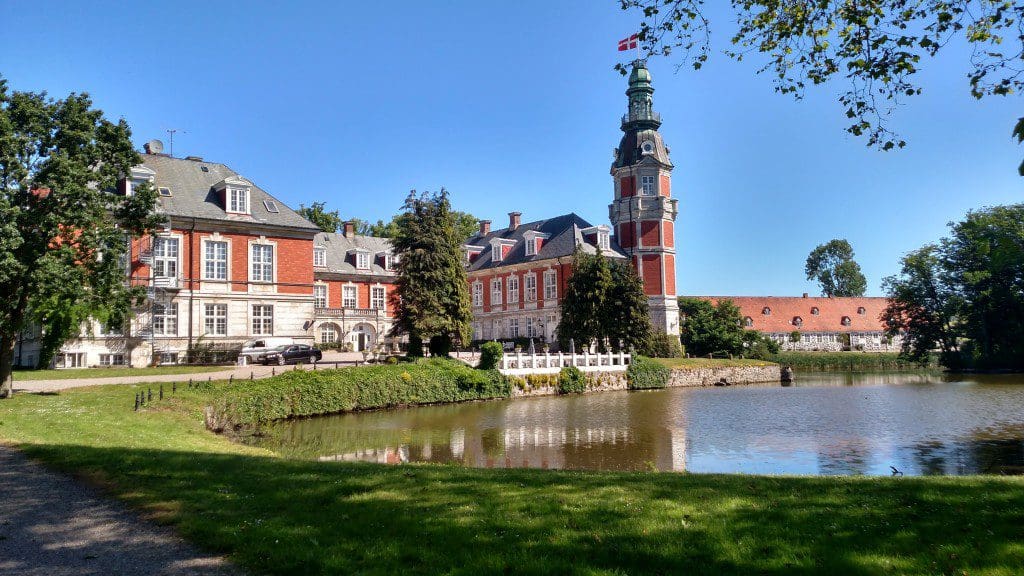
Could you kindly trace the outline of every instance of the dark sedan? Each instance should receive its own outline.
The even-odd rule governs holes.
[[[322,351],[312,346],[301,344],[293,344],[274,348],[258,356],[259,361],[264,364],[277,364],[282,365],[292,363],[312,363],[322,360]]]

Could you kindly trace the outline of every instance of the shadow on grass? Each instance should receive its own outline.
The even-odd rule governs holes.
[[[228,553],[237,563],[258,573],[538,573],[835,574],[920,573],[1020,574],[1024,569],[1024,482],[997,478],[780,478],[743,476],[558,472],[530,470],[478,470],[439,466],[327,463],[225,454],[34,445],[24,451],[58,467],[98,480],[113,492],[176,526],[183,535],[210,551]]]

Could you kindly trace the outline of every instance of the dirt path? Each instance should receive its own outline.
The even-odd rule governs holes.
[[[0,445],[0,576],[141,575],[183,576],[188,575],[237,575],[242,573],[223,559],[197,551],[170,530],[147,522],[123,505],[66,476],[52,472],[33,462],[11,447]]]

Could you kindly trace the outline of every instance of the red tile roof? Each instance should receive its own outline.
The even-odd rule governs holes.
[[[748,317],[753,321],[749,328],[768,333],[787,333],[797,330],[801,332],[870,332],[883,331],[885,327],[880,317],[889,302],[885,297],[825,297],[707,296],[697,298],[715,303],[721,300],[730,300],[740,308],[742,317]],[[802,321],[799,326],[793,322],[798,316]],[[844,316],[849,319],[849,325],[843,325]],[[770,314],[763,314],[765,308],[770,309]]]

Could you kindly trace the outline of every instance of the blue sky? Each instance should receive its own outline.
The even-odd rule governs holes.
[[[449,189],[455,207],[502,224],[511,210],[523,211],[524,222],[574,211],[594,223],[605,223],[613,186],[608,171],[619,138],[618,119],[625,110],[625,80],[612,67],[621,57],[615,42],[636,28],[637,16],[618,10],[618,1],[420,2],[361,3],[175,2],[135,4],[103,2],[0,2],[0,72],[14,90],[45,90],[55,96],[85,90],[110,117],[128,119],[138,144],[177,128],[173,153],[226,163],[290,205],[323,201],[349,218],[386,219],[396,212],[409,189]],[[677,276],[680,294],[789,295],[818,291],[803,275],[803,262],[813,246],[837,237],[849,239],[868,278],[870,295],[879,295],[881,277],[897,272],[899,256],[945,234],[947,224],[973,208],[1021,201],[1023,181],[1015,172],[1023,151],[1009,137],[1021,105],[1017,96],[976,101],[967,92],[967,50],[955,50],[927,63],[920,79],[926,92],[898,110],[891,124],[910,144],[904,151],[881,153],[848,135],[836,96],[842,83],[809,92],[802,102],[774,94],[769,77],[754,75],[756,61],[736,63],[723,56],[731,26],[727,15],[712,12],[714,55],[703,71],[676,70],[672,61],[652,60],[656,108],[664,115],[663,135],[672,149],[674,194],[679,200]]]

